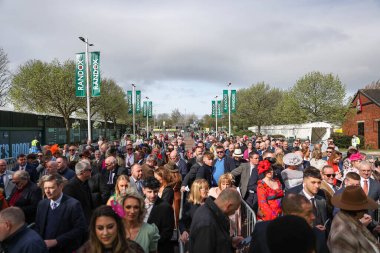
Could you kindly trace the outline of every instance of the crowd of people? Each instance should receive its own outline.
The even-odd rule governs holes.
[[[80,145],[46,145],[35,149],[31,154],[19,154],[15,168],[7,169],[6,160],[0,160],[0,239],[3,252],[124,252],[167,253],[174,252],[176,244],[180,239],[188,252],[232,252],[245,246],[251,252],[380,252],[377,237],[380,232],[378,221],[378,202],[380,195],[380,162],[360,152],[357,145],[349,147],[346,154],[342,154],[331,138],[323,144],[297,139],[290,145],[286,140],[262,136],[228,137],[223,133],[218,136],[192,133],[194,145],[187,149],[182,135],[171,137],[160,135],[133,142],[127,134],[119,141],[100,140],[95,144],[90,142]],[[242,200],[256,213],[257,222],[250,238],[243,238],[241,228],[244,221],[240,210]]]

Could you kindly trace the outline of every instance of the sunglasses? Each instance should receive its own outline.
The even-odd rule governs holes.
[[[226,153],[223,151],[217,151],[217,154]]]
[[[132,148],[127,148],[127,150],[132,150]]]
[[[332,151],[326,151],[326,153],[332,153]]]
[[[325,176],[330,177],[335,177],[337,175],[335,174],[324,174]]]
[[[75,149],[69,149],[69,151],[75,151]]]

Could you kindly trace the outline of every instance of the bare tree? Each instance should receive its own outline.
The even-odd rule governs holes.
[[[0,106],[4,106],[6,105],[8,92],[10,85],[10,72],[8,68],[8,65],[9,61],[7,55],[1,47],[0,49]]]
[[[380,80],[376,80],[378,81],[373,81],[372,83],[368,84],[363,88],[366,89],[380,89]]]

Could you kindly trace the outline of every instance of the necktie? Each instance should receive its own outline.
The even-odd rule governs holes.
[[[51,207],[53,211],[55,208],[57,208],[58,204],[56,202],[52,202]]]
[[[138,192],[142,193],[140,192],[142,192],[142,188],[141,181],[139,180],[135,182],[137,183],[136,184]]]
[[[3,176],[4,178],[5,174],[2,174],[0,177],[0,188],[4,188],[4,181]]]
[[[363,189],[366,195],[368,195],[368,180],[364,180]]]
[[[317,219],[318,215],[316,206],[315,202],[315,198],[311,198],[310,200],[312,204],[313,212],[313,213],[315,217],[314,223],[316,223],[313,225],[317,225]]]

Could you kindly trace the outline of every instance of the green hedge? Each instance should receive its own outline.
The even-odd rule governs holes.
[[[331,138],[333,138],[335,145],[339,147],[339,148],[343,148],[345,149],[351,146],[351,142],[352,136],[346,135],[339,133],[333,133],[331,136]],[[358,136],[360,139],[360,148],[364,148],[365,146],[364,136]]]

